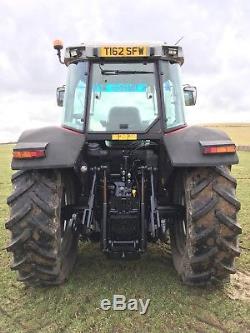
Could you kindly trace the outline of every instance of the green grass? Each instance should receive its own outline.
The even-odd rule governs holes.
[[[97,332],[191,332],[245,332],[250,331],[250,304],[245,299],[250,290],[249,280],[250,260],[249,250],[250,246],[250,228],[249,224],[250,208],[250,153],[241,152],[240,157],[241,163],[233,168],[233,173],[238,179],[238,197],[242,203],[242,208],[239,214],[239,219],[244,231],[241,239],[242,255],[236,264],[240,272],[233,280],[231,285],[212,287],[205,289],[190,288],[183,285],[179,280],[173,267],[169,253],[163,248],[159,246],[151,246],[148,253],[139,261],[122,262],[108,260],[100,252],[97,245],[91,244],[82,244],[80,248],[78,262],[70,279],[64,286],[39,289],[27,288],[16,281],[15,273],[10,271],[9,266],[12,257],[4,251],[0,251],[0,332]],[[7,145],[0,145],[0,248],[4,248],[9,236],[4,227],[4,223],[8,217],[8,209],[6,203],[6,198],[11,190],[10,180],[11,174],[10,168],[11,146]],[[111,298],[114,293],[124,295],[129,298],[150,298],[151,302],[147,314],[142,317],[136,312],[100,311],[100,301],[104,298]]]

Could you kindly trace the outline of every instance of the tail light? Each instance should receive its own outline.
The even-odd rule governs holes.
[[[202,148],[202,152],[204,155],[215,154],[232,154],[236,152],[236,145],[231,141],[200,141],[201,146]]]
[[[16,150],[16,152],[14,149],[13,154],[13,158],[16,159],[31,159],[42,158],[46,156],[45,151],[46,150],[18,150],[20,151]]]

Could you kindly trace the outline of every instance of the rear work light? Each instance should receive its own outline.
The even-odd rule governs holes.
[[[200,143],[202,148],[202,152],[204,155],[213,154],[226,154],[235,153],[236,151],[236,145],[231,141],[221,141],[223,142],[217,141],[212,141],[208,142],[202,141]]]
[[[13,158],[16,159],[31,159],[42,158],[46,156],[45,151],[46,150],[14,150],[13,153]]]

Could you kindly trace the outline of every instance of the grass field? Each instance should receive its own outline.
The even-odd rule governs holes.
[[[228,134],[236,144],[241,145],[250,145],[250,124],[248,123],[232,123],[230,124],[208,124],[207,127],[218,129],[227,132]]]
[[[200,332],[250,332],[250,326],[250,227],[250,153],[241,151],[240,156],[241,163],[233,168],[233,173],[238,179],[238,196],[243,206],[238,216],[243,229],[240,243],[243,254],[237,262],[239,273],[233,276],[231,283],[224,286],[212,286],[206,289],[190,288],[182,285],[177,276],[172,264],[170,254],[162,247],[156,245],[150,247],[149,252],[139,261],[124,262],[107,260],[100,252],[97,245],[89,244],[81,244],[79,254],[78,263],[70,279],[65,285],[58,287],[38,289],[27,288],[16,281],[15,273],[10,271],[9,266],[11,258],[4,250],[0,251],[0,333],[25,332],[108,332],[112,333],[135,332]],[[3,225],[8,216],[8,208],[6,204],[6,198],[11,190],[10,180],[11,174],[10,167],[11,145],[0,145],[0,248],[4,248],[9,236]],[[100,301],[104,298],[111,298],[113,294],[122,294],[129,298],[135,298],[152,299],[148,311],[143,317],[136,312],[104,311],[100,310]]]

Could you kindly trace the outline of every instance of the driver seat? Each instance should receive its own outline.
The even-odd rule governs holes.
[[[111,131],[112,132],[118,131],[118,132],[122,130],[127,131],[136,130],[140,130],[141,126],[141,121],[140,114],[138,109],[134,107],[115,107],[111,108],[109,113],[107,125],[107,131]]]

